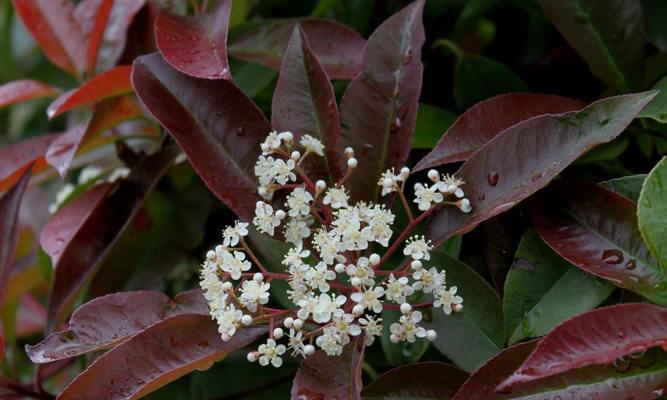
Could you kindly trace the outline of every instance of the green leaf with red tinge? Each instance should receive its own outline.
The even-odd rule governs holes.
[[[571,98],[550,95],[522,93],[514,93],[496,96],[475,105],[462,114],[444,134],[436,146],[414,167],[415,171],[436,167],[448,163],[467,160],[473,153],[506,129],[532,117],[545,114],[557,114],[580,109],[585,107],[585,103]]]
[[[65,359],[114,346],[143,331],[152,325],[167,318],[177,315],[190,313],[195,314],[208,315],[209,311],[207,304],[199,289],[178,294],[173,300],[161,293],[144,291],[116,293],[94,299],[83,305],[73,313],[66,330],[53,333],[41,342],[33,346],[26,345],[26,353],[33,363],[47,363]]]
[[[98,266],[106,254],[124,230],[143,203],[146,197],[171,165],[178,152],[176,148],[172,146],[139,161],[128,176],[99,198],[92,207],[73,217],[71,223],[77,227],[69,232],[55,230],[48,240],[62,245],[62,251],[57,253],[53,279],[49,301],[47,330],[52,331],[59,326],[73,302],[84,286],[95,273]]]
[[[667,344],[667,309],[655,305],[634,303],[628,303],[597,309],[577,316],[559,325],[546,336],[518,369],[498,386],[498,390],[505,390],[517,385],[593,364],[608,364],[621,357],[633,353],[644,352],[648,348]]]
[[[336,97],[328,76],[310,48],[305,32],[297,24],[285,52],[285,57],[273,97],[272,110],[272,128],[278,131],[290,131],[294,133],[296,143],[301,136],[306,134],[319,138],[325,146],[325,165],[311,165],[309,170],[318,175],[322,173],[330,178],[330,182],[335,182],[342,177],[339,162],[342,157],[339,146],[341,126],[336,103]]]
[[[354,29],[335,21],[310,18],[278,21],[245,32],[231,39],[228,51],[235,58],[258,63],[276,70],[280,70],[284,57],[284,52],[295,25],[299,23],[305,32],[313,52],[324,67],[328,75],[334,79],[353,79],[362,69],[362,58],[366,42]]]
[[[197,78],[212,79],[230,79],[231,75],[227,58],[227,36],[232,0],[222,0],[212,13],[198,16],[190,17],[177,16],[164,12],[157,17],[155,24],[156,45],[165,60],[174,68],[183,73]]]
[[[364,388],[361,394],[364,400],[417,399],[450,399],[458,390],[469,375],[458,368],[448,364],[437,362],[421,362],[398,367],[384,373]]]
[[[637,206],[633,201],[591,182],[577,181],[563,181],[555,184],[541,202],[532,204],[531,211],[536,228],[541,237],[554,251],[574,265],[590,273],[607,280],[616,285],[638,293],[660,304],[667,305],[667,275],[649,251],[641,237],[637,222]]]
[[[164,320],[153,325],[102,355],[72,381],[56,399],[61,400],[96,400],[104,398],[110,400],[129,400],[138,399],[175,380],[193,371],[207,368],[210,364],[223,358],[228,354],[250,344],[268,331],[267,326],[252,326],[239,329],[229,342],[223,342],[217,330],[217,323],[208,316],[195,314],[181,314]]]
[[[256,193],[257,185],[253,170],[254,165],[260,153],[260,144],[270,132],[270,125],[258,107],[231,82],[226,80],[206,80],[183,75],[168,65],[159,54],[139,57],[135,62],[132,79],[137,95],[157,121],[170,133],[185,152],[194,168],[210,190],[238,215],[243,220],[251,220],[258,197]]]
[[[640,231],[644,240],[652,254],[656,257],[663,268],[667,268],[667,157],[664,157],[650,172],[644,182],[638,202],[638,222]]]
[[[464,214],[454,207],[444,207],[436,210],[427,223],[427,234],[437,245],[451,236],[469,231],[481,222],[508,210],[546,185],[577,158],[595,146],[612,140],[623,132],[645,105],[655,96],[655,91],[635,94],[607,98],[593,103],[583,110],[556,115],[543,115],[526,120],[503,131],[484,145],[457,171],[456,176],[466,182],[463,188],[472,205],[472,213]]]
[[[4,297],[5,289],[12,270],[14,255],[18,241],[18,216],[22,199],[31,176],[31,169],[30,167],[24,172],[22,177],[13,188],[0,197],[0,296],[1,301]]]
[[[356,339],[345,345],[341,355],[333,357],[327,355],[321,350],[305,359],[300,366],[294,379],[291,394],[291,399],[311,399],[330,400],[341,399],[360,400],[362,387],[361,373],[365,343],[363,339]]]
[[[69,0],[12,0],[16,11],[24,24],[51,62],[73,75],[78,76],[85,68],[85,53],[84,36],[74,16],[73,2]]]
[[[59,136],[55,134],[48,134],[34,137],[9,145],[0,148],[0,191],[5,190],[11,187],[16,183],[31,164],[33,165],[31,173],[36,174],[46,169],[48,166],[44,156],[49,146]]]
[[[76,89],[70,90],[62,95],[49,105],[47,112],[48,118],[53,118],[76,107],[87,105],[127,93],[132,92],[132,85],[130,79],[132,68],[131,66],[119,66],[92,78]]]
[[[596,75],[618,92],[627,92],[642,89],[645,58],[644,57],[644,18],[640,0],[610,0],[606,1],[586,0],[538,0],[548,19],[552,22],[570,44],[586,61]]]
[[[421,62],[421,48],[424,41],[424,30],[422,22],[423,0],[414,2],[382,23],[369,38],[364,56],[364,65],[362,73],[350,83],[342,99],[341,112],[343,131],[343,146],[350,146],[355,150],[358,162],[357,173],[351,174],[346,183],[354,200],[376,201],[379,194],[378,180],[384,171],[391,168],[399,169],[403,167],[411,148],[412,138],[417,116],[418,102],[421,89],[423,66]]]
[[[19,80],[6,83],[0,86],[0,107],[8,106],[13,104],[31,99],[45,97],[56,97],[61,93],[60,89],[50,86],[38,81],[25,79],[27,80]]]

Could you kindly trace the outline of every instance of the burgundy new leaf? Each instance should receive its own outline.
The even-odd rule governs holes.
[[[177,16],[164,12],[159,15],[155,22],[155,33],[157,46],[164,59],[174,68],[181,72],[194,77],[208,79],[230,79],[231,76],[227,58],[227,34],[231,9],[232,0],[222,0],[212,13],[199,16],[189,17]]]
[[[22,21],[51,62],[74,75],[78,76],[85,68],[85,51],[84,38],[79,25],[74,17],[73,1],[69,0],[12,0],[15,8]]]
[[[333,400],[340,399],[361,400],[360,394],[362,387],[361,375],[364,347],[364,340],[353,340],[344,347],[341,355],[333,357],[327,355],[322,351],[317,352],[303,361],[294,379],[290,397],[295,400],[306,399]]]
[[[9,145],[0,148],[0,190],[5,190],[11,187],[16,183],[31,164],[33,165],[31,173],[36,174],[49,167],[44,156],[49,146],[58,135],[53,134],[39,136],[28,139]]]
[[[6,83],[0,86],[0,107],[3,107],[23,101],[36,98],[45,97],[57,97],[60,93],[59,89],[34,80],[25,80],[19,80]]]
[[[199,289],[179,294],[172,300],[162,293],[144,291],[116,293],[94,299],[78,308],[72,315],[66,330],[53,333],[41,342],[33,346],[26,345],[26,352],[33,363],[46,363],[68,358],[114,346],[141,332],[150,326],[169,317],[186,313],[208,315],[208,306]]]
[[[340,123],[334,90],[326,73],[309,46],[305,32],[297,24],[288,45],[273,99],[272,108],[272,128],[278,131],[290,131],[294,133],[296,142],[304,133],[316,137],[324,143],[326,164],[324,168],[332,183],[342,176],[339,161],[342,157],[339,147],[340,133]]]
[[[310,18],[278,21],[248,31],[231,39],[228,51],[233,57],[258,63],[277,70],[281,68],[284,57],[284,53],[295,25],[299,23],[306,34],[313,52],[331,78],[336,79],[353,79],[362,69],[362,58],[366,42],[356,31],[349,27],[335,21]]]
[[[129,176],[110,190],[90,209],[85,210],[76,218],[72,218],[72,222],[76,227],[75,232],[59,231],[54,229],[53,236],[47,240],[65,244],[54,266],[54,276],[49,300],[47,330],[52,331],[59,326],[69,308],[83,287],[94,274],[100,262],[135,215],[152,189],[171,165],[178,149],[170,147],[143,159],[134,167]]]
[[[497,96],[481,102],[472,107],[462,114],[444,134],[433,150],[426,155],[414,168],[415,171],[436,167],[448,163],[467,160],[472,154],[504,130],[518,123],[535,116],[546,114],[558,114],[583,108],[585,104],[581,101],[565,97],[541,94],[519,93],[511,93]]]
[[[357,173],[352,174],[346,184],[355,200],[375,201],[379,192],[378,181],[382,173],[387,169],[403,167],[411,148],[412,138],[415,126],[422,79],[421,47],[424,41],[424,30],[422,22],[423,0],[414,2],[385,21],[369,38],[364,56],[364,64],[362,73],[351,82],[342,99],[341,109],[343,132],[343,144],[354,148],[357,153],[358,164]]]
[[[620,135],[644,106],[655,96],[655,91],[635,94],[607,98],[593,103],[583,110],[557,115],[542,115],[524,121],[507,129],[489,141],[481,148],[457,171],[456,176],[466,182],[463,188],[472,205],[472,212],[466,215],[451,207],[436,210],[427,223],[427,233],[437,245],[455,234],[466,232],[481,222],[507,210],[545,186],[571,163],[594,146],[607,142]]]
[[[229,353],[249,344],[269,331],[267,326],[254,326],[242,328],[227,342],[223,342],[217,330],[217,324],[209,316],[194,314],[181,314],[154,324],[101,356],[71,382],[56,399],[61,400],[127,400],[138,399],[159,388],[195,370],[207,368],[210,364],[223,358]]]
[[[22,199],[31,175],[31,169],[30,167],[24,172],[22,177],[13,188],[0,197],[0,300],[4,299],[4,294],[6,285],[12,270],[14,255],[18,241],[18,216]]]
[[[258,107],[232,83],[226,80],[206,80],[183,75],[168,65],[159,54],[140,57],[135,61],[132,79],[135,90],[140,99],[158,122],[169,132],[183,149],[197,173],[201,176],[207,187],[242,219],[250,220],[257,200],[256,189],[257,185],[253,171],[254,164],[260,153],[259,146],[270,130],[270,125]]]
[[[112,69],[89,80],[76,89],[70,90],[62,95],[49,105],[47,112],[48,118],[53,118],[76,107],[86,105],[133,91],[130,79],[132,68],[131,66],[120,66]]]
[[[538,232],[545,242],[558,254],[583,270],[607,280],[618,286],[637,292],[660,304],[667,305],[667,277],[655,258],[651,254],[641,237],[637,222],[637,206],[633,201],[592,182],[565,180],[556,184],[550,189],[542,202],[532,204],[531,213]]]
[[[398,367],[384,373],[363,389],[362,394],[363,398],[382,399],[449,399],[453,396],[468,377],[468,373],[458,368],[448,364],[437,362],[421,362]]]
[[[601,308],[576,316],[553,329],[538,345],[517,371],[498,386],[498,390],[505,390],[513,386],[592,364],[607,364],[622,356],[632,353],[643,352],[648,348],[667,344],[667,309],[655,305],[627,303]]]

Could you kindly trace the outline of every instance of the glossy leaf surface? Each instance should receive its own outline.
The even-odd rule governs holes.
[[[616,178],[601,182],[600,185],[607,189],[622,195],[636,202],[638,201],[643,184],[648,174],[639,174],[637,175],[633,175]]]
[[[415,399],[450,399],[468,377],[467,373],[453,366],[438,362],[422,362],[401,366],[385,372],[363,389],[362,394],[364,400]]]
[[[613,97],[598,101],[579,111],[557,115],[545,115],[532,118],[507,129],[485,144],[457,171],[456,176],[467,182],[463,188],[472,205],[472,212],[466,215],[454,208],[443,208],[433,214],[428,222],[427,231],[434,243],[441,243],[452,235],[466,232],[481,222],[509,209],[544,186],[581,155],[596,145],[610,141],[619,135],[631,122],[640,110],[655,96],[655,91],[637,94]]]
[[[651,253],[656,257],[663,268],[667,268],[667,157],[664,157],[651,171],[644,182],[638,203],[638,221],[640,231]]]
[[[9,82],[0,86],[0,107],[8,106],[23,101],[43,97],[57,97],[60,93],[59,89],[48,85],[38,81],[26,79]]]
[[[37,136],[0,148],[0,190],[4,190],[13,186],[20,178],[28,167],[32,164],[32,168],[33,174],[37,174],[47,168],[48,166],[44,156],[49,146],[59,136],[54,134]]]

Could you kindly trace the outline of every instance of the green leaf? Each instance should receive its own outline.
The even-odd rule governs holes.
[[[469,266],[449,256],[445,251],[438,249],[432,253],[431,265],[444,269],[447,275],[447,285],[458,287],[458,292],[464,299],[464,307],[462,312],[446,316],[441,308],[432,309],[432,321],[426,325],[442,334],[432,343],[440,352],[466,371],[473,371],[502,349],[504,340],[502,312],[502,305],[497,293],[490,285]]]
[[[420,103],[419,106],[415,131],[412,147],[415,149],[430,149],[434,147],[440,139],[445,131],[452,125],[456,118],[455,114],[447,110],[428,104]]]
[[[465,56],[457,64],[455,71],[453,86],[454,95],[457,105],[460,110],[464,110],[481,101],[500,94],[514,92],[526,92],[530,91],[526,84],[507,67],[491,59],[481,56]]]
[[[640,231],[649,249],[663,267],[667,268],[667,161],[667,157],[664,157],[652,170],[644,182],[638,202],[638,219]]]
[[[652,87],[660,91],[657,95],[638,115],[639,118],[649,118],[662,123],[667,123],[667,76],[665,76]]]
[[[614,286],[585,273],[573,266],[553,252],[540,238],[534,230],[530,229],[524,235],[515,256],[515,261],[506,279],[503,305],[505,320],[505,330],[508,343],[512,344],[525,339],[544,335],[559,323],[577,314],[594,308],[610,295]]]
[[[625,176],[601,182],[600,184],[607,189],[615,192],[631,199],[637,203],[643,183],[647,176],[646,174],[639,174],[637,175]]]
[[[538,0],[547,17],[556,27],[570,44],[582,57],[592,69],[593,73],[618,92],[628,92],[642,87],[644,68],[644,23],[640,0],[610,0],[606,1],[588,0]]]

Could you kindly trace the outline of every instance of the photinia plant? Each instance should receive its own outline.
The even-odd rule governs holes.
[[[49,399],[228,398],[356,399],[659,399],[667,387],[667,155],[665,85],[667,40],[656,0],[503,2],[471,1],[317,1],[311,13],[298,4],[233,0],[14,0],[2,2],[2,32],[39,46],[39,70],[16,73],[16,66],[27,65],[14,48],[0,63],[8,67],[0,87],[0,118],[10,136],[0,148],[0,351],[0,397]],[[509,61],[507,36],[517,31],[529,41]],[[513,69],[481,54],[496,54]]]

